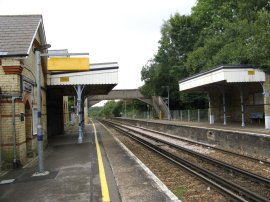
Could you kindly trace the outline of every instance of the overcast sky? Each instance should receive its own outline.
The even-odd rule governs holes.
[[[47,42],[52,45],[51,49],[67,49],[71,52],[90,52],[90,63],[107,62],[118,62],[119,66],[119,81],[117,89],[130,89],[137,88],[142,85],[140,73],[142,66],[146,64],[149,59],[151,59],[158,49],[158,41],[160,38],[160,28],[164,21],[168,20],[170,16],[177,12],[181,14],[190,14],[192,8],[195,4],[197,0],[105,0],[0,0],[0,15],[27,14],[42,14],[43,18]]]

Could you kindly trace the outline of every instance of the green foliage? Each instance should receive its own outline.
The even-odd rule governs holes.
[[[100,113],[102,109],[102,107],[90,107],[88,112],[90,117],[91,117],[95,118],[100,116]]]
[[[114,117],[120,117],[123,110],[123,101],[118,101],[120,102],[116,102],[112,110],[112,113]]]
[[[89,111],[90,117],[119,117],[124,116],[125,112],[128,114],[136,114],[136,112],[143,112],[147,111],[147,105],[144,103],[138,100],[130,100],[126,101],[109,101],[102,107],[93,107],[89,108]],[[126,112],[125,110],[126,108]]]
[[[178,85],[179,80],[199,72],[204,71],[222,64],[251,64],[262,68],[268,72],[270,69],[270,3],[268,0],[241,0],[237,1],[233,0],[198,0],[197,5],[193,7],[191,15],[181,15],[177,13],[165,22],[161,28],[161,37],[157,54],[142,68],[141,74],[141,78],[145,83],[141,88],[141,92],[146,95],[153,95],[166,96],[166,91],[161,87],[170,85],[170,99],[172,104],[171,108],[200,107],[205,106],[206,100],[206,95],[187,95],[179,92]]]
[[[269,41],[270,15],[269,13],[270,5],[269,1],[263,0],[256,1],[256,0],[247,1],[241,0],[236,2],[231,0],[229,1],[199,0],[197,6],[193,8],[192,16],[200,28],[200,36],[198,41],[194,47],[194,50],[189,53],[185,65],[187,66],[189,74],[193,74],[213,67],[222,64],[251,64],[264,67],[269,68],[269,63],[270,39]]]
[[[68,105],[70,113],[72,111],[74,111],[74,108],[73,108],[76,103],[75,99],[76,100],[77,99],[73,96],[69,96],[68,99]]]
[[[174,192],[175,194],[178,198],[178,199],[183,200],[184,200],[184,196],[187,190],[185,187],[179,187],[177,188],[176,188]]]
[[[113,115],[113,111],[116,105],[116,102],[114,101],[109,101],[106,103],[105,104],[101,110],[99,115],[105,117],[112,117]]]

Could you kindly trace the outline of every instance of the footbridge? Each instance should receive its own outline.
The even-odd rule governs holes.
[[[138,89],[122,89],[120,90],[114,90],[110,91],[107,95],[100,95],[88,96],[88,102],[89,106],[92,106],[103,100],[124,100],[137,99],[143,102],[152,106],[155,110],[158,116],[159,115],[161,111],[162,115],[162,116],[164,119],[168,119],[168,107],[160,96],[155,96],[147,97],[142,94],[141,93]]]

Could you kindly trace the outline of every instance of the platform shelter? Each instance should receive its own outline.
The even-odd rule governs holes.
[[[254,123],[263,124],[265,121],[265,128],[270,129],[270,111],[269,107],[270,99],[269,95],[270,87],[270,76],[262,70],[251,65],[222,65],[204,72],[200,73],[179,81],[179,86],[180,92],[195,93],[206,93],[208,97],[209,103],[208,115],[210,124],[214,124],[216,122],[223,122],[223,124],[227,126],[227,122],[239,122],[243,128],[248,123]]]
[[[88,71],[82,71],[76,72],[72,71],[68,72],[67,71],[61,72],[53,72],[47,75],[47,88],[48,122],[48,136],[57,135],[63,133],[64,129],[63,116],[63,96],[77,96],[78,99],[78,93],[82,94],[80,97],[81,109],[82,109],[85,102],[87,105],[87,96],[94,95],[106,95],[117,85],[118,81],[118,62],[112,62],[110,63],[100,63],[90,64],[90,67]],[[78,113],[87,113],[82,111]]]

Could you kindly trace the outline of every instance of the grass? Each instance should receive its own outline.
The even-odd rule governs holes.
[[[184,198],[184,196],[187,190],[185,187],[177,187],[174,192],[174,194],[179,198],[177,199],[183,200]]]

